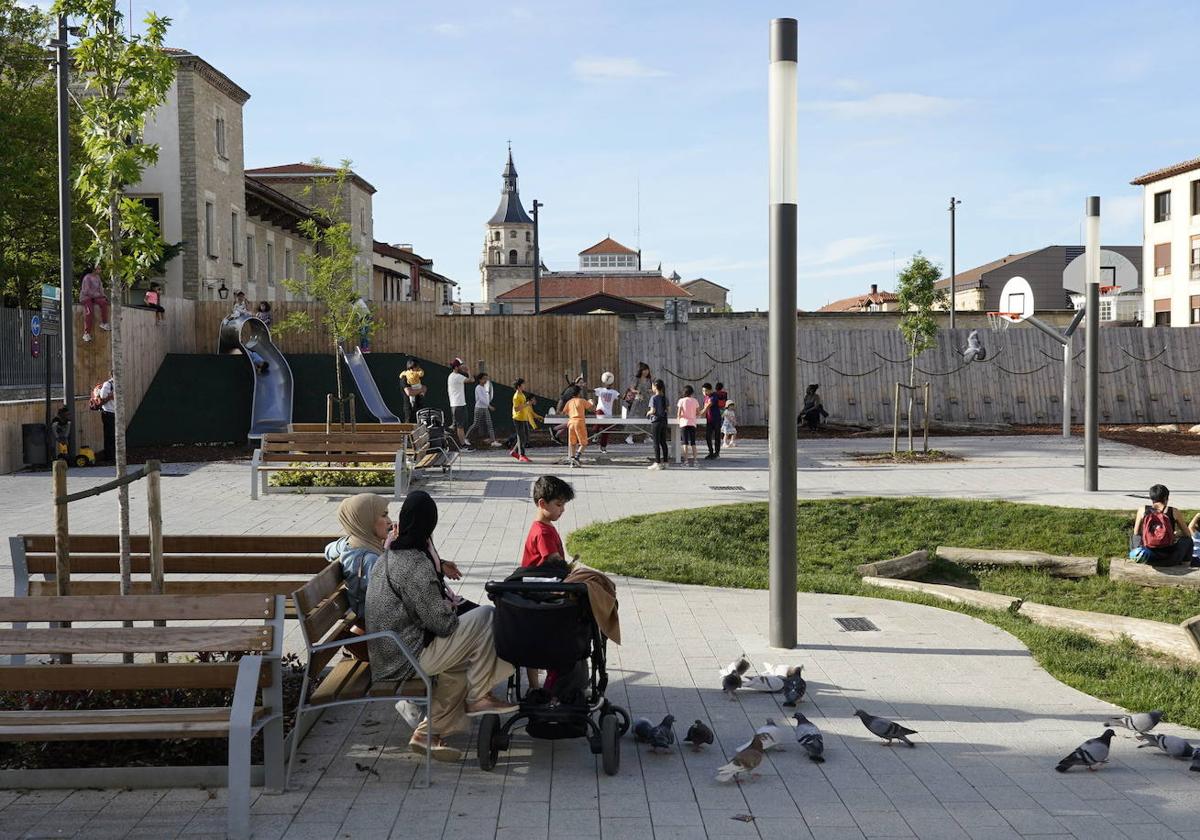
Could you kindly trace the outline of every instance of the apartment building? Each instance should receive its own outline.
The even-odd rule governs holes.
[[[1143,237],[1142,260],[1145,292],[1143,303],[1143,324],[1147,326],[1191,326],[1200,324],[1200,157],[1153,171],[1134,179],[1131,184],[1143,187]]]

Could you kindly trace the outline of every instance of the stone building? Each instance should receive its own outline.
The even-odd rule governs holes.
[[[874,312],[897,311],[899,307],[899,298],[895,293],[888,291],[879,291],[877,284],[871,284],[869,290],[866,294],[853,296],[834,301],[819,308],[817,312]]]
[[[425,258],[413,252],[412,246],[408,244],[394,245],[376,240],[373,244],[373,274],[370,299],[385,302],[416,302],[435,303],[446,312],[453,305],[456,282],[432,270],[433,260]]]
[[[510,146],[506,165],[502,174],[502,190],[499,204],[496,211],[485,226],[485,237],[480,262],[483,301],[497,301],[501,295],[533,279],[533,221],[522,206],[518,189],[518,178]]]
[[[679,284],[693,295],[694,299],[691,305],[691,312],[722,312],[727,310],[729,306],[728,296],[730,289],[705,278],[696,278],[698,279],[683,282]]]

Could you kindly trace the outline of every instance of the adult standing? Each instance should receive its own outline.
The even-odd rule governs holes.
[[[638,418],[645,416],[649,407],[654,382],[649,365],[639,361],[635,378],[626,393],[627,409],[624,416]],[[634,436],[631,434],[626,437],[626,443],[631,445],[634,441]]]
[[[108,379],[100,385],[97,396],[100,408],[103,432],[103,461],[110,463],[115,462],[115,413],[116,409],[114,376],[110,369]]]
[[[447,387],[451,417],[451,424],[455,430],[460,449],[470,451],[472,447],[467,440],[465,434],[468,423],[467,418],[466,385],[470,377],[461,358],[456,357],[450,363],[450,373],[447,380]]]
[[[80,298],[84,311],[84,323],[83,342],[92,342],[92,330],[94,322],[94,311],[97,306],[100,310],[100,329],[107,331],[112,330],[109,321],[109,301],[104,292],[102,280],[97,267],[93,265],[83,277],[81,283]]]

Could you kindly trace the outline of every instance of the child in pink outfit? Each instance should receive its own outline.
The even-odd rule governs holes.
[[[689,385],[684,387],[682,396],[677,403],[677,417],[681,428],[682,442],[682,456],[687,458],[688,465],[694,467],[696,463],[696,436],[697,418],[699,411],[699,402],[693,397],[694,389]]]
[[[100,328],[107,331],[111,329],[109,323],[109,302],[104,293],[101,277],[94,265],[82,279],[81,283],[80,298],[84,311],[84,329],[83,340],[89,343],[92,339],[93,315],[94,307],[99,306],[101,315]]]

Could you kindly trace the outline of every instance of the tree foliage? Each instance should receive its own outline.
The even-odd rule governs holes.
[[[916,370],[916,358],[923,352],[936,346],[937,323],[934,314],[935,309],[944,304],[947,295],[934,286],[941,276],[941,268],[926,258],[921,252],[917,252],[897,277],[897,294],[901,315],[899,329],[908,347],[910,366],[907,396],[907,430],[910,452],[914,446],[912,419]],[[927,416],[930,406],[925,404],[924,409]],[[894,437],[893,452],[897,449]]]
[[[339,403],[344,397],[344,391],[339,350],[358,339],[365,329],[368,336],[378,326],[374,318],[366,318],[356,304],[360,297],[357,273],[357,249],[353,241],[353,225],[343,213],[351,178],[351,161],[343,159],[337,170],[326,176],[316,176],[303,192],[307,203],[313,210],[312,216],[300,222],[301,233],[313,244],[312,253],[300,253],[297,260],[304,270],[299,277],[282,278],[281,283],[292,294],[324,305],[319,325],[330,339],[333,350]],[[307,331],[314,327],[313,319],[307,311],[292,311],[275,328],[280,333]],[[321,167],[320,158],[311,162]]]

